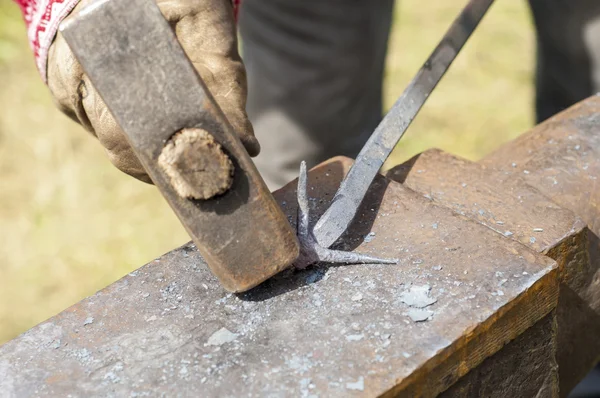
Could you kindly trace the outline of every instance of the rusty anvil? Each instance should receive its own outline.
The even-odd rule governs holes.
[[[126,136],[132,148],[153,181],[179,218],[212,271],[225,289],[236,293],[248,290],[293,264],[300,268],[316,262],[357,263],[397,263],[395,259],[382,259],[362,254],[330,249],[351,223],[374,177],[491,4],[494,0],[470,0],[425,64],[367,142],[333,200],[331,206],[314,227],[310,227],[305,164],[302,163],[298,185],[299,214],[297,236],[265,184],[245,149],[213,97],[181,47],[174,33],[153,0],[98,0],[61,25],[60,29],[68,44]]]

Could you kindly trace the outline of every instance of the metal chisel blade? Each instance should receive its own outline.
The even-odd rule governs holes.
[[[334,244],[350,225],[370,185],[380,169],[417,114],[477,26],[493,2],[493,0],[471,0],[456,19],[433,52],[405,90],[375,130],[359,154],[354,164],[334,197],[330,206],[315,225],[313,232],[319,245],[326,248]]]

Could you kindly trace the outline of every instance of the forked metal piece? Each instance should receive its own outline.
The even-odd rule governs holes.
[[[309,203],[307,191],[307,171],[306,164],[303,160],[300,167],[297,192],[298,208],[297,235],[300,246],[300,254],[298,258],[294,263],[295,268],[302,269],[312,264],[319,262],[339,264],[396,264],[399,259],[385,259],[354,252],[334,250],[320,246],[314,236],[313,231],[310,225],[309,208]]]

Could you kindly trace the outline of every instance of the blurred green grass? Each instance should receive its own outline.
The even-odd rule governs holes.
[[[10,0],[0,0],[0,343],[13,337],[165,252],[189,240],[176,218],[155,189],[125,176],[111,166],[99,144],[79,127],[55,110],[47,90],[36,72],[18,7]],[[396,164],[430,147],[437,147],[470,159],[476,159],[523,132],[532,125],[534,38],[526,2],[505,1],[496,3],[393,154],[387,165]],[[446,1],[400,0],[397,5],[386,75],[385,102],[390,106],[426,58],[465,1]]]

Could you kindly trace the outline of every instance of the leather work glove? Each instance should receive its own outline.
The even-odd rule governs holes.
[[[194,65],[251,156],[256,156],[261,150],[245,111],[247,91],[245,70],[237,49],[236,27],[231,0],[157,0],[157,4],[175,32],[184,50]],[[79,64],[59,31],[49,50],[48,63],[48,85],[56,103],[60,110],[96,136],[107,152],[110,160],[118,169],[140,180],[153,183],[129,145],[125,136]],[[75,8],[71,15],[79,10],[94,0],[82,0]]]

